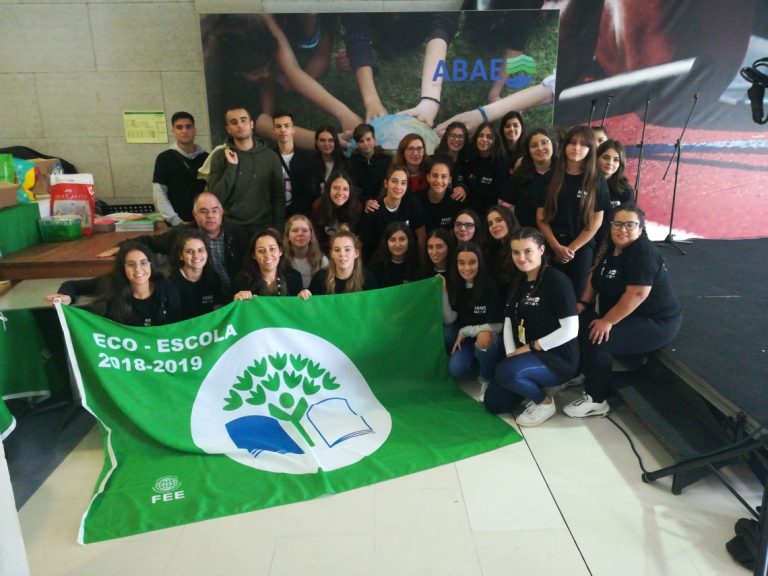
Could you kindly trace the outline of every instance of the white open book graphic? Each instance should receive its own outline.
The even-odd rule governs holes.
[[[324,400],[312,405],[307,412],[307,418],[326,444],[330,447],[354,437],[375,432],[364,419],[353,410],[346,399],[337,397]]]

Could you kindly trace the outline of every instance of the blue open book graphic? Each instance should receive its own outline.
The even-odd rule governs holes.
[[[362,416],[358,415],[350,406],[346,399],[337,397],[327,399],[312,405],[307,412],[307,418],[329,448],[348,439],[362,435],[375,432]]]
[[[254,415],[242,417],[227,423],[226,428],[231,439],[238,448],[244,449],[257,458],[262,451],[281,453],[304,454],[304,452],[285,431],[278,420],[267,416]]]

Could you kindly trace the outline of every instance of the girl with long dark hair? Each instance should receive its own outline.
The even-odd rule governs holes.
[[[59,300],[63,304],[70,304],[82,296],[94,295],[91,307],[95,313],[120,323],[138,326],[151,326],[169,324],[181,319],[178,291],[157,271],[154,261],[154,255],[145,245],[135,241],[127,241],[122,243],[117,253],[112,271],[107,275],[91,279],[66,281],[59,288],[58,293],[45,297],[49,303]]]
[[[514,110],[505,113],[500,122],[500,136],[501,144],[505,151],[507,156],[509,172],[511,174],[517,161],[522,155],[524,151],[523,143],[526,137],[525,128],[525,124],[522,113]]]
[[[484,245],[484,255],[489,271],[496,280],[502,293],[506,294],[512,275],[512,264],[509,257],[509,239],[520,227],[512,211],[502,205],[497,205],[489,209],[486,218],[488,235]]]
[[[498,203],[508,177],[508,171],[506,155],[501,145],[500,140],[492,124],[484,121],[473,134],[470,157],[466,167],[465,178],[467,189],[467,205],[480,214],[485,214],[490,207]]]
[[[303,288],[301,274],[289,265],[283,255],[282,240],[278,231],[271,228],[257,232],[252,238],[241,271],[235,279],[234,284],[235,293],[234,300],[249,300],[256,296],[292,296],[299,295]]]
[[[376,209],[365,214],[360,226],[366,262],[370,260],[383,235],[385,228],[392,222],[397,221],[406,223],[413,233],[419,248],[424,249],[426,235],[425,218],[423,209],[412,193],[408,193],[408,170],[406,166],[393,162],[387,170],[384,186],[384,195]]]
[[[511,257],[516,269],[506,306],[503,334],[506,358],[497,365],[495,377],[485,395],[485,408],[492,413],[511,412],[525,397],[532,402],[518,417],[516,422],[521,426],[535,426],[552,417],[557,410],[554,401],[548,391],[573,377],[578,367],[578,322],[575,297],[569,280],[559,271],[547,265],[545,239],[538,230],[527,227],[514,233],[510,240]]]
[[[314,203],[312,209],[312,219],[320,246],[323,251],[328,251],[330,237],[339,230],[342,225],[346,225],[353,232],[357,231],[358,225],[363,213],[363,208],[349,174],[343,171],[334,171],[330,176],[321,196]]]
[[[332,172],[337,171],[345,171],[347,167],[347,160],[344,154],[336,130],[331,126],[325,125],[319,127],[315,132],[315,149],[313,153],[314,171],[314,176],[316,184],[316,194],[319,196],[322,192],[327,181]]]
[[[173,272],[169,277],[169,281],[179,293],[182,319],[186,319],[199,316],[212,311],[226,303],[221,281],[209,259],[210,249],[207,237],[203,232],[197,229],[190,228],[179,234],[175,240],[169,255],[169,261]]]
[[[452,261],[455,240],[448,230],[441,228],[435,228],[428,233],[426,243],[426,257],[422,259],[424,263],[422,266],[421,278],[427,278],[438,274],[445,278],[448,273],[449,266]]]
[[[386,287],[398,285],[418,279],[419,263],[419,255],[413,235],[408,225],[401,222],[392,222],[387,227],[376,252],[373,256],[368,268],[368,272],[374,275],[379,287]]]
[[[458,244],[453,264],[449,270],[450,278],[447,287],[450,310],[443,312],[446,335],[446,341],[453,339],[448,366],[450,374],[455,378],[464,378],[470,375],[474,364],[479,364],[479,381],[481,397],[494,374],[498,356],[498,337],[502,327],[501,297],[493,279],[488,273],[483,260],[482,252],[477,244],[470,242]]]
[[[452,183],[450,195],[453,200],[464,201],[466,197],[465,175],[467,162],[469,158],[470,136],[466,126],[461,122],[456,121],[448,124],[433,155],[433,159],[439,157],[449,157],[452,161]]]
[[[594,238],[602,223],[604,213],[610,208],[606,181],[597,171],[595,163],[595,142],[592,130],[585,126],[577,126],[570,129],[566,135],[544,201],[537,210],[538,227],[545,236],[553,257],[553,264],[570,278],[576,295],[580,295],[583,290],[594,255]]]
[[[506,203],[514,206],[514,213],[521,226],[537,228],[536,212],[550,182],[553,157],[556,153],[556,146],[546,129],[538,128],[528,133],[523,143],[521,156],[518,161],[502,196],[502,200]]]

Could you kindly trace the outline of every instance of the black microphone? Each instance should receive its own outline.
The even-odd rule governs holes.
[[[756,124],[764,124],[768,122],[768,116],[763,120],[763,103],[765,92],[765,88],[758,83],[754,83],[747,91],[747,94],[750,100],[753,120]]]

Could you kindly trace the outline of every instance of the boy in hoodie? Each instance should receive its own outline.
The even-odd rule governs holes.
[[[386,172],[392,159],[376,142],[374,128],[368,124],[360,124],[353,130],[353,137],[357,145],[350,158],[349,167],[353,181],[358,191],[360,199],[364,204],[369,200],[375,200],[380,196]]]
[[[254,123],[248,111],[243,106],[227,109],[225,116],[225,127],[229,137],[226,147],[214,151],[211,158],[208,190],[218,197],[225,211],[227,220],[243,227],[251,234],[268,227],[282,230],[285,216],[285,197],[280,160],[261,138],[254,137]]]

